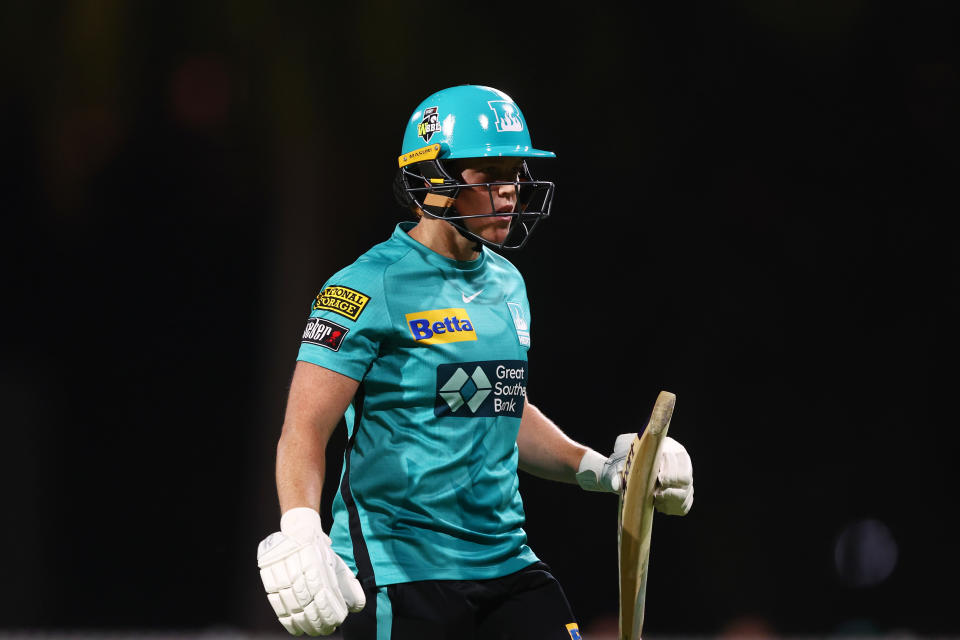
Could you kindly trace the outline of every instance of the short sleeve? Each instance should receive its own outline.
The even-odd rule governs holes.
[[[381,279],[365,278],[362,273],[354,273],[347,270],[336,275],[324,286],[313,301],[302,337],[297,359],[329,369],[356,380],[361,381],[378,353],[380,342],[385,332],[387,315],[384,310]]]

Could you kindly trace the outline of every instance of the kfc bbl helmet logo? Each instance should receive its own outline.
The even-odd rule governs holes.
[[[433,135],[441,129],[438,119],[438,107],[425,108],[423,120],[418,125],[417,133],[425,142],[429,142]]]
[[[489,108],[494,111],[496,119],[495,126],[498,132],[518,132],[523,130],[523,123],[519,116],[519,111],[514,103],[509,101],[488,101]]]

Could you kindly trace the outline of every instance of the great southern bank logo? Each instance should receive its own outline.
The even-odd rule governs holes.
[[[481,361],[439,365],[437,369],[437,394],[434,415],[465,418],[502,416],[521,417],[526,395],[527,375],[527,362],[523,360],[505,360],[501,361]]]

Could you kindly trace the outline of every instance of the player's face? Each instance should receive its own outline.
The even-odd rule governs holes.
[[[462,222],[469,230],[491,242],[502,243],[507,237],[513,217],[506,215],[489,215],[498,213],[507,214],[514,212],[517,205],[517,193],[514,184],[467,187],[461,188],[456,199],[456,209],[459,215],[485,215],[490,217],[468,218]],[[522,159],[508,157],[476,158],[457,167],[464,182],[471,184],[494,182],[514,182],[522,173]]]

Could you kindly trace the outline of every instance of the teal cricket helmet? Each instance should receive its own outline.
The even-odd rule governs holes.
[[[549,216],[554,190],[553,182],[533,180],[526,163],[526,158],[555,158],[555,153],[533,147],[527,121],[519,107],[509,95],[494,88],[477,85],[461,85],[438,91],[421,102],[406,122],[394,189],[398,202],[407,207],[414,207],[428,216],[447,220],[464,236],[497,249],[519,249],[524,245],[538,222]],[[504,156],[523,159],[516,174],[508,177],[500,176],[493,182],[471,183],[470,187],[485,187],[491,194],[490,213],[462,215],[456,209],[456,196],[465,183],[451,161],[467,159]],[[495,209],[491,189],[513,184],[517,203],[513,210],[510,231],[503,243],[491,242],[470,231],[463,221],[469,218],[505,215]]]
[[[494,88],[476,85],[463,85],[442,90],[428,97],[416,108],[406,124],[401,151],[402,156],[432,144],[440,144],[439,159],[471,158],[491,156],[556,157],[553,152],[540,150],[533,147],[527,122],[519,107],[510,96]]]

